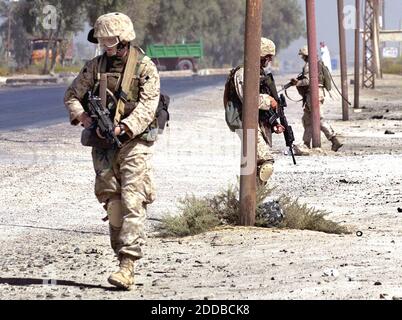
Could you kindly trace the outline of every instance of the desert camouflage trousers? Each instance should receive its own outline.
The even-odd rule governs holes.
[[[269,133],[266,131],[271,129],[269,128],[264,128],[264,130],[259,126],[258,125],[257,142],[257,164],[259,165],[265,162],[269,162],[274,163],[274,159],[271,152],[270,147],[271,144],[272,146],[272,134],[270,131]],[[267,143],[265,139],[267,139]]]
[[[151,153],[147,153],[142,149],[136,148],[137,140],[132,140],[124,144],[120,150],[108,150],[93,148],[92,153],[94,168],[96,173],[95,188],[95,195],[100,203],[104,203],[108,213],[111,245],[117,255],[128,255],[135,259],[140,259],[143,255],[142,248],[146,240],[144,226],[146,215],[146,206],[155,200],[155,194],[153,182],[152,171],[150,164]]]
[[[272,140],[271,132],[267,132],[268,128],[262,129],[261,128],[259,124],[258,128],[257,137],[257,165],[259,165],[265,162],[267,162],[274,163],[274,159],[271,153],[270,149],[270,145],[272,145],[271,138]],[[236,131],[241,140],[243,138],[241,129]]]
[[[304,129],[303,137],[303,141],[306,146],[311,147],[312,137],[313,133],[312,118],[311,108],[309,102],[309,97],[304,107],[304,112],[302,118],[302,122]],[[337,135],[334,130],[323,118],[322,113],[322,109],[324,102],[324,98],[320,95],[320,129],[324,134],[328,140],[330,140]]]
[[[266,184],[266,180],[265,182],[261,180],[259,173],[263,164],[267,163],[267,162],[271,164],[273,170],[274,159],[271,152],[270,147],[272,144],[272,133],[270,132],[271,128],[262,128],[259,124],[257,135],[257,156],[256,163],[257,167],[256,169],[257,173],[256,176],[256,180],[257,186],[262,184]],[[241,129],[236,131],[241,140],[242,138],[242,133]]]

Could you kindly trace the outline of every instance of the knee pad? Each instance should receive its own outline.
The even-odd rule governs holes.
[[[269,180],[273,173],[273,168],[274,170],[273,164],[269,162],[265,162],[260,166],[258,174],[259,179],[263,182],[265,182]]]
[[[114,227],[119,228],[121,228],[123,219],[122,212],[121,200],[119,199],[117,200],[111,200],[108,202],[107,209],[107,214],[109,219],[109,223]]]

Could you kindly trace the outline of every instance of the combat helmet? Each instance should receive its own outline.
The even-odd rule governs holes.
[[[133,41],[136,37],[132,21],[128,16],[122,13],[117,12],[113,12],[101,16],[96,20],[94,28],[89,31],[88,37],[88,41],[92,43],[98,43],[98,37],[118,37],[120,42],[123,41],[129,42]]]
[[[261,38],[261,49],[260,56],[263,57],[267,55],[270,55],[275,56],[276,52],[276,48],[275,44],[272,40],[265,38]]]
[[[302,47],[299,51],[299,55],[309,56],[307,55],[309,55],[308,50],[308,46],[306,46]]]

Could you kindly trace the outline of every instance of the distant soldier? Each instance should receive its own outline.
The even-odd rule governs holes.
[[[244,99],[243,100],[244,77],[244,69],[241,65],[231,71],[226,83],[225,88],[224,101],[226,117],[226,121],[230,129],[234,131],[242,128],[242,121],[241,117]],[[272,131],[279,134],[284,132],[284,127],[279,124],[272,128],[266,123],[259,122],[257,137],[257,183],[260,185],[265,185],[273,173],[273,169],[274,159],[270,150],[272,146]],[[260,73],[261,77],[266,76],[264,68],[266,68],[276,54],[276,47],[273,41],[265,38],[261,38],[260,63]],[[274,111],[277,107],[277,101],[271,96],[263,92],[260,85],[259,105],[257,107],[261,110],[269,110],[271,107]]]
[[[303,139],[304,145],[311,149],[312,134],[313,130],[312,125],[312,115],[310,95],[309,66],[308,47],[306,46],[300,49],[299,54],[305,63],[301,75],[296,79],[291,79],[291,83],[296,86],[299,93],[303,99],[303,107],[304,113],[302,119],[304,130]],[[320,111],[321,115],[320,119],[320,128],[327,138],[332,144],[332,151],[338,151],[343,146],[332,127],[324,121],[321,110],[323,106],[325,98],[325,90],[326,88],[330,90],[331,80],[326,72],[329,72],[321,61],[319,61],[319,93],[320,91],[319,99],[321,106]]]
[[[129,17],[121,13],[109,13],[99,17],[88,36],[90,42],[99,43],[106,53],[86,63],[79,74],[65,94],[65,104],[69,112],[71,125],[82,124],[93,136],[85,143],[90,145],[93,140],[92,158],[96,175],[95,194],[100,203],[103,203],[108,215],[111,245],[120,262],[120,268],[108,278],[109,283],[119,288],[128,289],[134,284],[134,262],[143,256],[142,246],[145,242],[144,225],[147,205],[153,202],[155,197],[150,161],[154,138],[151,132],[156,119],[156,112],[160,96],[160,79],[155,65],[140,48],[133,46],[130,42],[136,38],[132,22]],[[94,128],[94,122],[88,113],[87,103],[89,90],[94,95],[107,97],[105,102],[110,114],[110,119],[115,122],[114,132],[121,142],[123,147],[102,145],[102,137],[98,128]],[[102,87],[102,79],[106,78],[106,83]]]

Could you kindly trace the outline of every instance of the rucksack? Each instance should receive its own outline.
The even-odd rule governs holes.
[[[242,107],[242,103],[238,97],[234,83],[234,76],[237,71],[242,67],[240,66],[231,70],[226,82],[225,85],[223,100],[225,112],[225,120],[230,130],[234,132],[239,129],[242,129],[242,113],[241,111]]]
[[[323,86],[327,91],[331,91],[332,87],[332,77],[329,70],[321,60],[318,62],[319,66],[319,83],[323,85]]]

